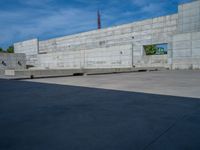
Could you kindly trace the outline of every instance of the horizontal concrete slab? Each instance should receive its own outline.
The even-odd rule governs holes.
[[[141,67],[137,68],[110,68],[92,69],[67,69],[43,70],[39,70],[41,69],[35,70],[6,70],[5,72],[5,76],[0,77],[1,78],[11,79],[16,79],[33,78],[37,78],[54,77],[68,76],[77,75],[86,75],[103,74],[122,73],[126,72],[130,72],[147,71],[151,71],[164,70],[167,68],[159,67],[149,67],[147,68]]]
[[[200,98],[200,82],[199,77],[200,71],[163,71],[159,72],[155,71],[157,72],[147,72],[114,74],[106,75],[89,76],[79,77],[65,77],[61,78],[39,79],[29,80],[27,81],[35,82],[48,83],[66,85],[80,86],[97,88],[110,89],[126,91],[139,92],[151,93],[156,94],[171,95],[176,96],[193,97]],[[186,63],[183,67],[187,66]],[[181,66],[181,64],[178,65]]]

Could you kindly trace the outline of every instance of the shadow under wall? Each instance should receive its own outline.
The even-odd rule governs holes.
[[[20,81],[0,80],[0,149],[5,150],[25,150],[29,149],[34,150],[42,150],[46,149],[51,150],[80,150],[124,150],[163,149],[200,149],[200,103],[199,99],[157,95],[141,93],[119,91],[59,85],[24,82]]]

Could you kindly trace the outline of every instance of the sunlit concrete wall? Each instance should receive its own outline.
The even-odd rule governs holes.
[[[200,0],[198,0],[191,3],[188,3],[180,5],[179,4],[178,10],[179,22],[178,27],[178,31],[181,33],[192,32],[196,31],[200,31]]]
[[[38,41],[37,39],[21,42],[14,44],[16,54],[17,53],[25,53],[27,58],[27,63],[38,67],[55,69],[56,68],[104,68],[137,67],[146,67],[187,68],[189,67],[184,67],[177,61],[181,57],[185,57],[190,50],[188,46],[184,47],[185,43],[191,42],[191,39],[183,39],[184,43],[179,46],[178,42],[179,36],[196,31],[198,32],[200,27],[200,1],[196,1],[196,2],[180,5],[178,13],[176,14],[160,17],[136,22],[119,26],[77,34],[43,41]],[[168,55],[162,55],[146,56],[144,49],[144,45],[157,44],[164,44],[168,44]],[[194,57],[188,56],[185,61],[188,61],[194,59]]]
[[[25,56],[26,58],[25,54],[16,54],[4,53],[0,53],[0,70],[13,69],[18,70],[25,69],[26,67],[26,60]]]
[[[174,36],[173,51],[173,69],[200,69],[200,32],[195,32],[191,33],[188,33],[178,34]]]
[[[38,40],[36,39],[31,39],[33,40],[29,40],[17,43],[14,44],[14,49],[15,53],[22,53],[26,54],[26,57],[27,65],[33,65],[33,66],[37,65],[38,48]]]
[[[138,66],[142,67],[149,66],[151,67],[156,66],[160,66],[169,67],[168,59],[170,59],[171,54],[172,36],[177,30],[177,14],[136,22],[120,26],[113,27],[105,29],[92,31],[64,37],[52,39],[44,41],[39,41],[36,39],[28,41],[18,43],[14,44],[16,53],[21,52],[26,53],[27,57],[27,63],[35,66],[49,68],[113,68]],[[151,44],[162,44],[164,43],[168,43],[169,54],[166,56],[146,56],[144,52],[143,46]]]
[[[61,67],[74,68],[72,67],[91,68],[106,68],[111,67],[113,68],[138,66],[142,67],[149,66],[151,67],[156,66],[160,66],[169,67],[170,65],[168,62],[168,56],[162,57],[164,56],[145,56],[143,46],[151,44],[159,44],[168,43],[169,53],[168,55],[171,56],[172,35],[177,31],[177,14],[142,21],[136,22],[129,24],[105,29],[82,33],[80,34],[42,41],[39,42],[39,53],[43,54],[40,58],[40,65],[51,68],[56,66]]]
[[[173,38],[173,69],[200,69],[200,2],[199,0],[194,2],[182,5],[179,6],[178,18],[178,32]]]

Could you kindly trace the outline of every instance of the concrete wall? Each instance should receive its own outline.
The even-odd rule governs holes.
[[[200,31],[200,0],[198,0],[194,2],[181,5],[179,5],[178,10],[179,21],[178,25],[178,29],[179,33],[184,33],[189,32]]]
[[[173,69],[200,69],[200,32],[195,32],[191,33],[188,33],[178,34],[174,36],[173,41]]]
[[[177,25],[178,15],[177,14],[156,18],[150,19],[120,26],[113,27],[105,29],[92,31],[64,37],[52,39],[44,41],[39,41],[35,39],[14,44],[16,53],[25,53],[27,60],[27,64],[32,65],[39,67],[50,68],[54,69],[57,68],[113,68],[138,66],[141,67],[150,66],[169,67],[168,60],[171,55],[172,36],[177,30]],[[167,42],[169,45],[169,52],[168,56],[145,56],[143,46],[151,44],[162,44]]]
[[[200,0],[194,2],[185,4],[179,6],[179,10],[177,14],[160,17],[132,23],[100,30],[96,30],[68,36],[42,41],[35,39],[14,44],[16,53],[26,53],[27,64],[38,67],[54,69],[59,68],[59,69],[86,68],[104,68],[139,67],[158,67],[177,68],[181,69],[188,68],[198,68],[199,55],[198,50],[198,39],[194,39],[195,35],[191,32],[200,32]],[[164,44],[164,43],[168,44],[168,55],[162,55],[146,56],[144,52],[144,45],[157,44]],[[193,43],[197,40],[197,44]]]
[[[27,65],[33,65],[33,66],[37,65],[38,47],[38,39],[31,39],[33,40],[22,41],[24,42],[15,43],[14,46],[15,53],[22,53],[26,54],[26,57]]]
[[[25,54],[14,54],[4,53],[0,53],[0,70],[13,69],[19,70],[27,68],[26,67],[26,61]]]
[[[95,48],[88,50],[68,50],[64,52],[54,52],[46,54],[42,54],[38,55],[38,62],[40,65],[40,67],[49,68],[71,68],[69,69],[76,68],[114,68],[127,67],[131,67],[132,65],[132,45],[128,44],[130,45],[111,46],[113,47],[103,48]]]
[[[111,67],[115,68],[118,67],[122,67],[143,66],[141,67],[150,66],[169,66],[168,61],[168,57],[158,56],[157,57],[145,56],[143,46],[143,45],[169,43],[169,56],[171,56],[172,35],[177,31],[177,21],[178,17],[175,13],[175,15],[166,16],[142,21],[136,22],[129,24],[105,29],[92,31],[70,36],[63,37],[39,42],[39,53],[48,53],[48,54],[56,52],[58,55],[58,52],[62,52],[63,56],[67,55],[68,51],[75,51],[74,53],[78,53],[81,57],[85,56],[84,61],[80,59],[80,62],[73,62],[72,63],[73,59],[67,59],[65,62],[69,64],[64,64],[64,66],[74,66],[71,64],[75,64],[79,63],[80,67],[89,68],[93,68],[95,67],[100,68]],[[55,58],[51,63],[55,65],[57,60]],[[159,65],[157,62],[160,58],[160,62],[166,62]],[[69,58],[77,58],[76,56],[72,56]],[[133,64],[131,63],[133,58]],[[155,61],[153,60],[155,57]]]

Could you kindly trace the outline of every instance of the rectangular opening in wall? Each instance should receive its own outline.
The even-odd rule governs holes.
[[[146,55],[164,55],[168,54],[168,44],[153,44],[151,45],[144,45],[144,50]]]

